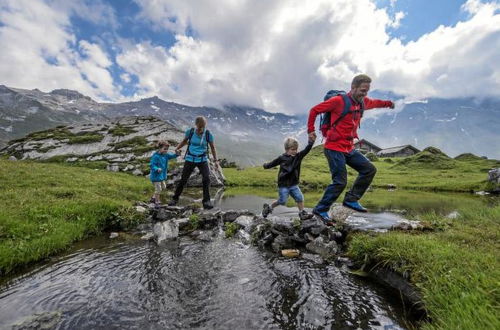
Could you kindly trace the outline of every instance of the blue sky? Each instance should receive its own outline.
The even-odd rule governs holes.
[[[232,103],[261,107],[271,111],[296,113],[315,103],[325,90],[333,88],[348,89],[351,77],[361,71],[374,77],[373,88],[390,91],[411,98],[477,96],[500,96],[500,74],[498,49],[500,45],[500,3],[496,0],[439,1],[417,0],[312,0],[307,2],[295,0],[256,1],[208,0],[197,2],[182,0],[122,0],[0,0],[0,83],[14,87],[47,90],[70,87],[101,101],[122,101],[157,95],[166,100],[193,105],[218,105]]]

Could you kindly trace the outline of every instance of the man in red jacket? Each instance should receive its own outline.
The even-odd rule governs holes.
[[[361,118],[361,110],[386,107],[394,109],[394,102],[368,98],[367,94],[370,88],[371,78],[366,75],[362,74],[353,78],[350,92],[346,94],[351,103],[350,111],[334,125],[329,126],[324,145],[324,153],[327,159],[332,177],[332,182],[326,189],[322,198],[313,210],[313,214],[318,215],[326,224],[331,222],[328,212],[333,202],[337,199],[344,189],[347,183],[347,173],[346,164],[356,170],[359,174],[352,187],[345,195],[343,205],[360,212],[368,211],[360,205],[358,201],[364,194],[375,176],[376,168],[364,155],[354,148],[354,139],[358,138],[357,131]],[[331,123],[335,122],[342,114],[344,107],[344,98],[339,94],[313,107],[309,112],[308,125],[308,132],[310,140],[316,136],[314,124],[318,114],[327,112],[331,112]]]

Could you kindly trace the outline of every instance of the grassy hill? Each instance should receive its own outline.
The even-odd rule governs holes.
[[[431,147],[413,156],[402,158],[380,158],[372,163],[379,169],[371,187],[385,188],[389,184],[401,189],[466,192],[486,189],[487,171],[494,167],[500,167],[500,161],[483,159],[478,157],[464,157],[458,160],[449,157],[437,149]],[[322,146],[315,146],[305,158],[301,168],[301,185],[305,188],[322,188],[331,183],[331,177],[326,159],[324,155]],[[224,172],[230,186],[276,186],[278,168],[265,170],[260,166],[242,170],[234,169],[225,169]],[[353,182],[356,174],[354,170],[348,168],[349,184]]]

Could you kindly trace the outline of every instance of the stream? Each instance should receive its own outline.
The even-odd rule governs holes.
[[[26,328],[27,320],[56,329],[407,329],[411,324],[397,295],[363,278],[350,274],[345,266],[324,263],[318,256],[306,253],[300,258],[290,259],[242,243],[237,239],[225,239],[221,228],[214,231],[211,240],[201,241],[185,236],[160,247],[152,241],[143,241],[135,237],[111,239],[107,236],[100,236],[77,243],[67,252],[35,265],[10,279],[0,282],[0,329],[10,329],[21,323]],[[258,213],[263,203],[271,201],[273,192],[257,195],[250,191],[229,191],[216,199],[216,207],[223,209],[247,209]],[[413,209],[404,205],[410,203],[405,197],[387,201],[387,196],[367,198],[367,205],[386,205],[377,210],[378,219],[390,219],[395,215],[384,208],[389,204],[394,208],[404,208],[411,213]],[[455,206],[454,202],[445,205],[435,194],[426,193],[432,207],[434,202],[439,212],[452,212]],[[289,207],[278,207],[274,214],[295,216],[297,208]],[[457,203],[463,203],[463,197],[455,197]],[[420,208],[425,203],[412,203]]]

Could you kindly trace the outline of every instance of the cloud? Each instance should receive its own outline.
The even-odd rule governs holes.
[[[129,97],[121,94],[122,90],[135,91],[134,98],[156,95],[168,100],[193,105],[244,104],[287,113],[305,113],[311,106],[321,101],[325,91],[333,88],[348,89],[353,75],[363,72],[373,76],[372,89],[387,90],[416,99],[429,97],[500,96],[500,52],[500,4],[496,1],[468,0],[461,8],[469,17],[453,26],[442,26],[414,41],[408,42],[391,36],[387,31],[397,29],[404,20],[405,12],[394,12],[395,0],[388,3],[389,8],[377,8],[375,0],[319,0],[313,1],[291,0],[259,1],[207,0],[195,3],[182,0],[134,0],[140,9],[136,17],[137,24],[146,25],[158,35],[175,36],[175,44],[166,46],[150,40],[147,34],[133,40],[117,34],[122,23],[112,7],[101,0],[70,1],[56,0],[0,0],[0,83],[23,88],[72,88],[99,100],[123,100]],[[75,16],[93,25],[105,26],[111,39],[102,34],[81,39],[76,32],[82,27],[73,25]]]
[[[162,28],[176,34],[176,44],[170,49],[144,42],[124,48],[116,60],[126,71],[137,76],[140,89],[138,94],[155,94],[176,101],[195,105],[234,102],[263,107],[270,110],[292,113],[304,112],[321,99],[325,90],[332,88],[348,88],[353,75],[364,72],[374,77],[373,89],[381,89],[415,97],[499,96],[498,86],[500,73],[499,62],[500,19],[498,2],[483,3],[477,0],[468,0],[462,8],[471,15],[468,19],[453,26],[443,26],[406,45],[402,40],[390,37],[387,30],[398,27],[405,14],[400,12],[390,16],[387,10],[378,8],[369,0],[348,1],[344,0],[241,2],[230,0],[206,0],[196,5],[180,0],[157,1],[135,0],[141,9],[139,17],[147,20],[156,28]]]
[[[85,13],[85,4],[74,2],[53,2],[18,0],[2,0],[0,10],[0,71],[1,83],[14,87],[27,88],[39,88],[47,90],[59,88],[68,88],[75,89],[97,99],[121,98],[119,90],[114,84],[110,73],[107,68],[112,64],[109,56],[99,45],[83,40],[78,41],[73,31],[70,18],[73,12],[78,9],[81,14]],[[91,20],[95,23],[104,17],[95,10]]]

